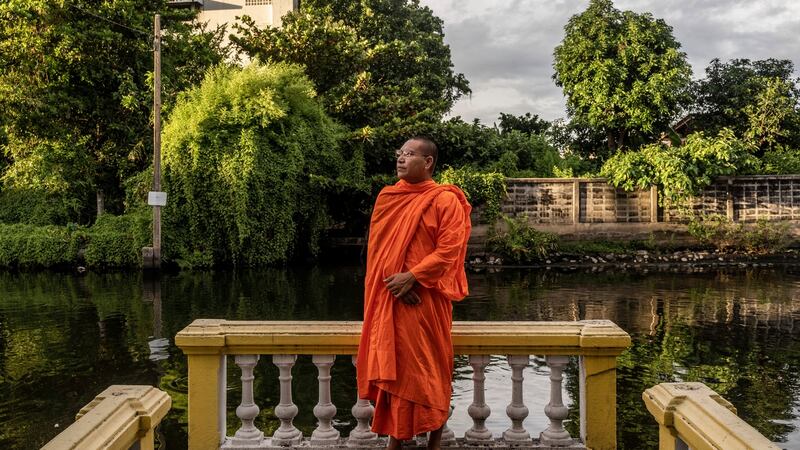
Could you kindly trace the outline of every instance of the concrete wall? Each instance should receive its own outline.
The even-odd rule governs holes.
[[[656,188],[628,192],[614,188],[601,179],[509,179],[507,183],[507,197],[502,206],[502,212],[511,218],[525,216],[538,230],[556,233],[567,239],[599,239],[622,240],[651,239],[677,244],[694,242],[685,229],[686,218],[679,215],[677,209],[659,207]],[[760,219],[794,221],[790,230],[793,235],[800,236],[800,175],[785,176],[745,176],[719,179],[691,201],[691,208],[699,214],[720,214],[738,222],[753,223]],[[475,211],[472,216],[473,224],[472,244],[480,244],[486,237],[489,225],[480,221],[480,211]]]
[[[686,220],[678,214],[677,209],[659,207],[656,188],[628,192],[612,187],[602,179],[509,179],[507,183],[508,194],[502,206],[503,213],[512,217],[527,216],[530,223],[545,225],[600,223],[680,223]],[[700,214],[719,214],[740,222],[755,222],[760,219],[775,220],[800,220],[800,175],[785,176],[754,176],[722,178],[704,190],[701,195],[691,200],[691,209]]]

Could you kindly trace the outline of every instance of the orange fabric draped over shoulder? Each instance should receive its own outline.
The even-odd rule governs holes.
[[[357,376],[359,396],[377,402],[372,430],[406,440],[415,434],[438,429],[446,421],[450,403],[453,356],[451,333],[452,321],[452,301],[462,300],[469,292],[463,263],[471,228],[470,217],[471,207],[460,189],[452,185],[440,185],[432,181],[411,184],[401,180],[397,184],[384,188],[376,201],[370,225],[365,288],[364,319],[357,362]],[[389,293],[383,280],[394,273],[411,271],[419,283],[414,289],[422,300],[420,305],[406,305]]]

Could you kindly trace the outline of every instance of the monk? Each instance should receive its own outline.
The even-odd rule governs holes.
[[[383,188],[376,201],[370,223],[365,288],[364,318],[357,362],[358,395],[375,403],[372,431],[389,437],[388,450],[399,450],[402,441],[429,431],[428,449],[439,449],[444,424],[448,420],[453,366],[452,327],[452,301],[462,300],[468,293],[464,264],[467,242],[471,231],[470,215],[471,207],[461,190],[456,186],[435,184],[432,176],[438,155],[436,145],[427,138],[418,137],[408,140],[396,153],[397,184]]]

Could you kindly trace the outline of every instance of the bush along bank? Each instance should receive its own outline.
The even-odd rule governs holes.
[[[74,225],[60,226],[51,225],[41,226],[22,224],[0,224],[0,268],[28,270],[35,269],[66,269],[85,268],[97,270],[109,270],[141,267],[141,248],[151,242],[151,223],[149,210],[142,210],[119,216],[107,214],[100,216],[94,225],[87,227]]]
[[[717,266],[736,266],[743,267],[783,263],[800,264],[800,241],[793,237],[786,222],[772,222],[762,221],[746,225],[733,223],[717,217],[693,220],[687,226],[688,234],[696,240],[692,245],[658,242],[654,239],[626,241],[590,240],[566,240],[555,234],[536,230],[523,218],[512,219],[503,216],[501,221],[491,228],[483,251],[474,251],[467,263],[474,269],[505,267],[537,267],[572,268],[601,266],[629,268],[663,268],[677,265],[706,267]]]

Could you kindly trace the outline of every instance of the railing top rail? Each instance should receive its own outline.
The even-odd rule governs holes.
[[[693,382],[663,383],[647,389],[642,395],[647,408],[660,425],[673,429],[690,448],[700,450],[711,449],[745,450],[752,449],[779,450],[779,447],[771,442],[754,428],[736,415],[736,411],[733,405],[703,383]]]
[[[144,433],[155,428],[170,409],[171,399],[166,393],[152,386],[124,385],[112,385],[98,395],[77,414],[76,421],[44,446],[42,450],[56,450],[127,449],[134,445]]]
[[[177,334],[175,342],[186,354],[356,354],[362,322],[352,321],[231,321],[212,319],[198,319]],[[544,322],[454,322],[452,332],[455,354],[541,354],[616,356],[623,352],[630,344],[630,336],[613,322],[605,320],[589,320],[572,322],[560,321]]]

